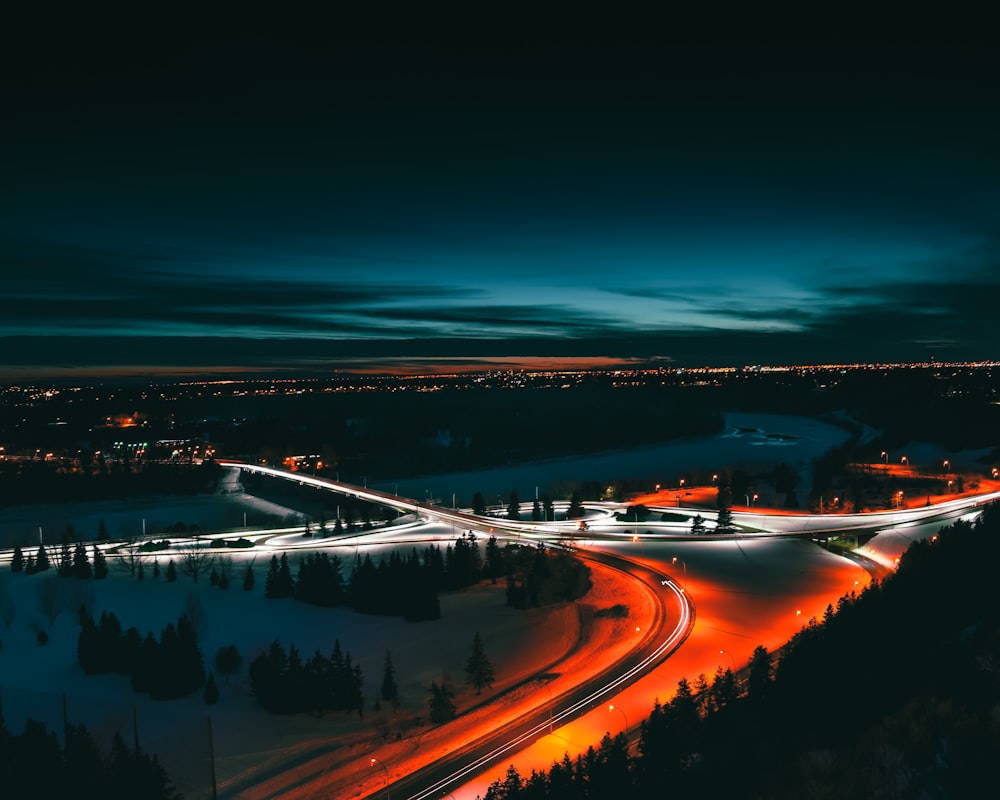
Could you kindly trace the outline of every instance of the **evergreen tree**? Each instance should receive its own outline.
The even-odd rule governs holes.
[[[503,553],[500,547],[496,536],[491,535],[486,544],[486,559],[485,570],[486,576],[490,578],[494,585],[503,573]]]
[[[11,568],[12,572],[17,573],[23,572],[24,568],[24,557],[20,546],[16,546],[14,549],[11,564]]]
[[[715,531],[718,533],[730,533],[734,531],[734,524],[731,510],[727,507],[721,507],[718,512]]]
[[[399,706],[398,689],[394,676],[395,672],[390,653],[387,650],[383,673],[383,677],[380,694],[382,700],[389,702],[395,707]]]
[[[219,648],[216,652],[213,663],[215,670],[226,677],[227,683],[231,675],[239,674],[242,664],[242,657],[235,645],[227,645]]]
[[[83,542],[77,542],[73,556],[72,569],[73,577],[80,579],[87,579],[92,577],[92,568]]]
[[[542,497],[544,516],[544,521],[555,521],[555,515],[554,502],[551,496],[547,494]]]
[[[176,582],[177,578],[177,570],[174,561],[170,559],[167,566],[166,573],[166,582]]]
[[[106,557],[96,544],[93,547],[93,576],[95,580],[99,579],[103,579],[107,577],[109,571]]]
[[[153,578],[158,578],[160,574],[160,570],[158,562],[158,559],[154,558],[153,563]]]
[[[532,521],[537,522],[543,521],[543,512],[538,498],[536,497],[533,502],[532,509]]]
[[[57,574],[61,577],[71,577],[73,574],[73,560],[70,547],[68,540],[64,539],[61,545],[60,552],[59,562],[57,570]]]
[[[482,644],[478,630],[473,637],[472,651],[464,669],[466,673],[466,682],[471,684],[476,690],[476,694],[480,695],[482,688],[491,688],[495,680],[495,667],[486,656]]]
[[[243,589],[246,593],[252,591],[255,583],[255,577],[252,563],[247,565],[243,581]]]
[[[205,684],[203,698],[205,704],[212,705],[217,703],[219,699],[219,691],[214,678],[214,673],[209,672],[208,678]]]
[[[43,545],[40,545],[34,560],[34,572],[41,572],[50,569],[50,562],[46,551]]]
[[[691,533],[697,535],[706,534],[706,529],[705,520],[700,514],[696,514],[692,519],[691,524]]]
[[[569,519],[575,519],[582,518],[585,513],[578,491],[574,490],[571,495],[569,506],[566,513],[566,517]]]
[[[476,515],[483,516],[486,514],[487,508],[485,500],[481,492],[477,491],[473,494],[472,505],[472,512]]]
[[[454,719],[456,709],[453,699],[454,694],[444,681],[440,685],[432,681],[429,691],[430,696],[429,705],[429,710],[431,721],[439,724]]]
[[[513,520],[520,520],[520,502],[518,494],[514,489],[510,493],[507,509],[507,518]]]

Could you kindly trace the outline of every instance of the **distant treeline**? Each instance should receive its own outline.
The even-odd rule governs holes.
[[[69,724],[65,728],[62,744],[54,731],[49,731],[43,723],[28,719],[22,734],[7,732],[0,715],[0,772],[3,776],[4,797],[49,800],[90,797],[105,800],[179,800],[180,796],[156,757],[138,748],[127,747],[119,734],[115,735],[109,752],[104,752],[86,726]]]
[[[440,617],[439,593],[463,588],[487,579],[507,578],[507,603],[518,608],[537,607],[582,597],[591,588],[589,567],[568,554],[550,550],[541,545],[534,547],[509,545],[502,548],[494,535],[486,541],[484,559],[477,539],[470,531],[442,550],[436,545],[428,545],[420,554],[414,547],[407,556],[396,550],[375,562],[369,554],[356,558],[346,584],[342,576],[343,563],[339,557],[322,552],[309,553],[299,563],[294,577],[286,554],[272,557],[265,583],[265,596],[271,598],[293,597],[305,603],[328,607],[346,606],[363,613],[403,616],[408,621],[432,620]]]
[[[720,668],[711,681],[701,674],[693,685],[682,679],[670,703],[656,703],[650,716],[640,724],[638,745],[631,749],[623,735],[609,736],[573,760],[567,756],[547,770],[523,776],[513,767],[487,790],[486,800],[555,800],[604,797],[663,798],[665,790],[678,797],[766,797],[778,800],[807,797],[976,797],[993,781],[1000,738],[996,715],[1000,697],[1000,607],[995,598],[995,566],[1000,556],[1000,506],[993,504],[974,525],[960,521],[941,531],[936,540],[917,542],[903,555],[897,574],[828,608],[823,621],[812,620],[786,647],[774,670],[768,651],[758,647],[747,670],[739,675]]]
[[[0,507],[39,503],[61,503],[96,500],[114,500],[127,498],[142,494],[192,494],[215,491],[222,471],[221,467],[212,461],[199,464],[172,464],[135,461],[130,463],[109,462],[86,469],[69,469],[55,462],[0,460]]]
[[[304,664],[295,645],[291,645],[287,652],[276,639],[266,651],[261,652],[249,665],[249,674],[252,690],[259,704],[269,712],[283,714],[306,712],[321,716],[328,711],[344,710],[361,712],[363,707],[363,676],[360,666],[353,663],[350,653],[341,653],[339,641],[335,641],[331,656],[327,657],[317,651]]]
[[[150,630],[144,638],[134,626],[123,632],[119,621],[114,613],[102,612],[98,624],[86,610],[81,609],[80,616],[81,631],[78,638],[77,654],[82,670],[89,675],[115,673],[130,676],[134,691],[149,692],[154,699],[163,700],[183,697],[201,688],[205,680],[204,666],[195,630],[186,614],[180,617],[176,626],[172,622],[166,626],[158,640]]]

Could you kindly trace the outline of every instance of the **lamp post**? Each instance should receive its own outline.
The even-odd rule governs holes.
[[[730,659],[732,664],[732,670],[735,675],[736,671],[736,664],[734,656],[725,649],[720,649],[719,653],[727,655]]]
[[[388,771],[384,763],[373,756],[370,760],[370,766],[374,767],[376,764],[382,768],[385,774],[386,786],[386,796],[387,800],[390,800],[389,777]]]
[[[678,557],[674,556],[672,559],[672,564],[676,564],[679,560],[682,565],[684,577],[684,582],[686,585],[687,579],[687,573],[686,562]]]
[[[628,729],[628,723],[627,718],[623,709],[612,704],[608,706],[610,711],[618,710],[622,714],[624,722],[625,727],[623,732],[627,735]]]
[[[887,451],[883,450],[882,452],[881,450],[881,456],[884,460],[886,467],[888,467],[888,455]]]

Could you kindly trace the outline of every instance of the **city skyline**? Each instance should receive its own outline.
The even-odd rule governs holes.
[[[995,360],[992,298],[997,295],[1000,113],[989,46],[973,41],[850,40],[827,37],[774,41],[591,38],[587,40],[369,39],[249,27],[172,37],[169,31],[81,43],[68,37],[16,52],[20,68],[3,78],[12,121],[0,135],[10,158],[1,203],[0,254],[6,301],[0,324],[0,379],[355,371],[411,373],[483,369]]]

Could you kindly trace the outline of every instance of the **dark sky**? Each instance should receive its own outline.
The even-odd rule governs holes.
[[[1000,359],[995,309],[1000,293],[1000,58],[983,31],[966,36],[798,32],[794,35],[695,34],[636,26],[630,31],[495,30],[473,20],[419,25],[391,36],[347,22],[304,18],[269,20],[66,20],[55,30],[39,19],[5,30],[0,193],[0,380],[145,373],[360,369],[384,371],[517,364],[660,363],[686,365]]]

